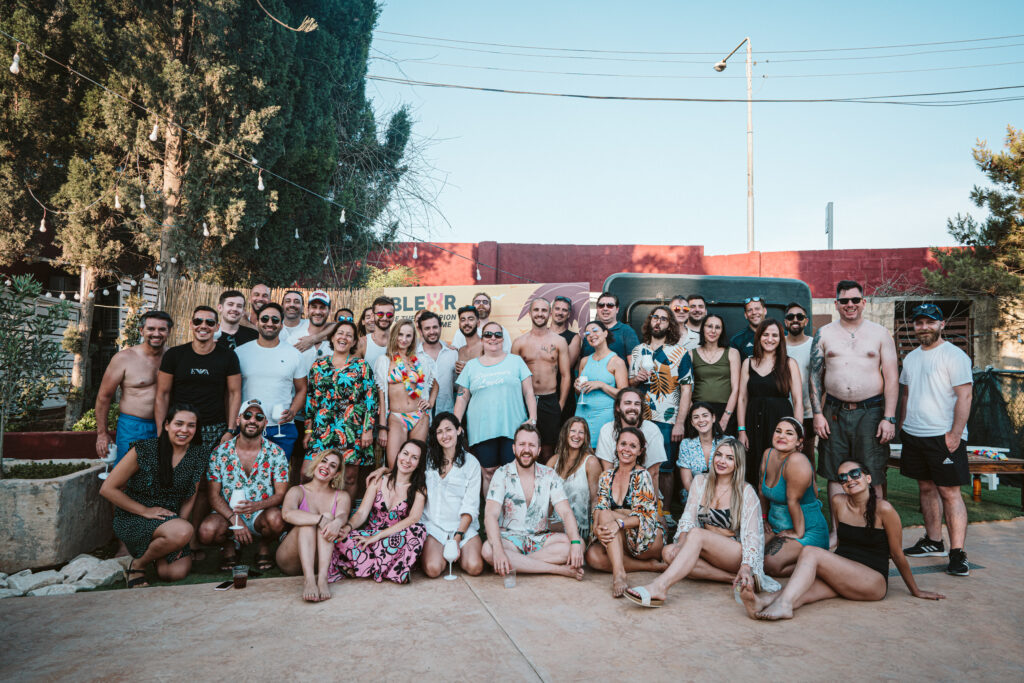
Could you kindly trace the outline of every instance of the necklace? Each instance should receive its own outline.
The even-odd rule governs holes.
[[[853,331],[847,330],[849,333],[851,339],[855,339],[856,338],[856,334],[859,330],[860,328],[863,324],[863,319]],[[845,326],[844,329],[846,329]]]

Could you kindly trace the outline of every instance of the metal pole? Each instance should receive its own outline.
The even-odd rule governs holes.
[[[826,232],[828,236],[828,249],[833,250],[834,227],[833,216],[833,202],[828,202],[826,208]]]
[[[747,247],[749,252],[755,251],[754,226],[753,166],[753,138],[752,115],[752,52],[750,38],[746,37],[746,69],[747,91]]]

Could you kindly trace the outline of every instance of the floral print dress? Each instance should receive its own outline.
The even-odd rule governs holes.
[[[612,482],[619,468],[618,464],[601,474],[598,485],[598,499],[594,510],[624,510],[641,521],[639,527],[625,530],[626,549],[634,558],[646,551],[655,540],[657,532],[661,527],[658,517],[657,499],[650,474],[647,470],[641,467],[634,468],[630,474],[629,484],[622,505],[616,503],[612,494]]]
[[[306,455],[333,448],[339,451],[347,464],[373,465],[373,449],[361,447],[360,440],[364,432],[372,429],[376,419],[377,401],[376,388],[368,365],[361,359],[350,357],[348,363],[340,369],[334,367],[331,355],[315,361],[309,372],[306,413],[310,421],[313,435]]]
[[[422,552],[427,533],[423,525],[418,523],[363,548],[356,544],[360,538],[369,537],[400,522],[407,517],[410,511],[407,501],[403,500],[392,509],[388,509],[378,488],[368,521],[364,527],[350,532],[348,537],[337,542],[328,572],[328,581],[334,583],[343,577],[356,578],[372,578],[379,583],[386,579],[401,584],[409,582],[410,572]]]

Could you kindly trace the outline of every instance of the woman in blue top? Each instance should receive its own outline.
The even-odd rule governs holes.
[[[804,546],[816,546],[827,550],[829,546],[829,532],[816,491],[813,468],[805,455],[801,452],[803,433],[802,424],[793,417],[784,417],[777,422],[772,439],[772,447],[765,451],[761,465],[760,486],[762,510],[767,510],[765,521],[765,572],[772,576],[790,576]]]
[[[697,475],[709,472],[713,452],[722,438],[722,429],[715,416],[713,407],[708,402],[698,401],[691,407],[685,427],[684,438],[681,442],[677,463],[682,484],[681,499],[685,507],[693,480]]]
[[[596,449],[601,427],[614,419],[614,403],[619,389],[628,386],[628,372],[624,361],[609,348],[609,344],[614,340],[613,334],[601,321],[592,321],[586,325],[584,332],[587,341],[595,351],[582,359],[575,387],[579,395],[575,414],[587,421],[591,436],[591,447]]]
[[[467,428],[472,453],[476,456],[482,469],[482,491],[486,493],[495,469],[514,460],[512,448],[515,431],[528,418],[531,423],[536,424],[536,401],[530,371],[520,356],[507,353],[502,348],[504,334],[501,324],[492,321],[485,324],[481,332],[484,352],[482,356],[468,361],[456,380],[457,392],[454,414]]]

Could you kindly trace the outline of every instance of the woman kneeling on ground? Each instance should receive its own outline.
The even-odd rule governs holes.
[[[469,575],[478,576],[483,570],[482,543],[479,533],[479,520],[481,477],[481,468],[475,457],[467,451],[464,432],[458,419],[451,412],[442,412],[435,417],[430,429],[426,476],[427,501],[423,514],[423,525],[427,535],[423,550],[422,566],[425,574],[434,579],[443,572],[447,564],[443,556],[444,544],[451,538],[458,544],[458,555],[455,560]]]
[[[644,467],[646,456],[646,444],[644,434],[636,427],[624,427],[619,433],[616,443],[617,464],[601,474],[598,484],[597,500],[594,509],[595,520],[594,534],[598,542],[591,545],[586,554],[586,562],[596,570],[613,573],[612,593],[615,598],[622,597],[628,585],[626,574],[631,571],[661,571],[667,567],[660,559],[664,541],[664,532],[658,520],[657,499],[650,473]]]
[[[281,542],[276,554],[277,566],[287,575],[302,574],[304,578],[303,599],[312,603],[332,598],[328,582],[328,572],[334,549],[334,544],[348,519],[351,503],[350,495],[344,490],[345,470],[341,455],[336,450],[324,450],[314,456],[309,467],[313,479],[306,484],[294,487],[286,494],[282,507],[282,518],[293,527]]]
[[[815,546],[803,546],[791,578],[783,591],[770,595],[756,595],[749,585],[742,586],[740,595],[749,616],[756,619],[775,620],[792,618],[794,610],[810,603],[837,597],[861,601],[881,601],[887,594],[890,557],[911,594],[917,598],[935,600],[944,599],[944,595],[919,589],[902,550],[902,524],[898,514],[889,502],[877,497],[867,467],[857,461],[845,461],[838,469],[838,480],[845,493],[831,497],[831,508],[837,520],[838,545],[834,554]]]
[[[126,572],[127,588],[148,586],[144,570],[155,562],[157,574],[163,581],[176,581],[185,578],[191,569],[192,555],[189,544],[194,532],[192,525],[187,521],[194,505],[199,482],[207,470],[208,456],[197,436],[197,411],[185,403],[170,406],[159,437],[135,442],[101,486],[100,494],[115,506],[113,525],[114,533],[126,546],[133,558]]]
[[[745,449],[737,439],[728,436],[715,447],[709,471],[694,478],[689,496],[674,543],[664,548],[663,559],[671,563],[668,569],[649,585],[628,589],[626,597],[644,607],[661,607],[670,587],[686,577],[728,583],[738,586],[752,585],[770,591],[779,590],[779,584],[763,574],[763,540],[761,508],[756,490],[745,481]]]
[[[368,485],[360,506],[341,530],[342,535],[335,546],[327,581],[332,583],[346,576],[350,578],[371,577],[378,583],[386,579],[399,583],[408,583],[410,572],[422,552],[426,532],[420,521],[426,500],[425,468],[426,462],[426,445],[422,441],[411,439],[403,443],[397,454],[394,472],[385,474]],[[365,523],[367,528],[360,528]]]

